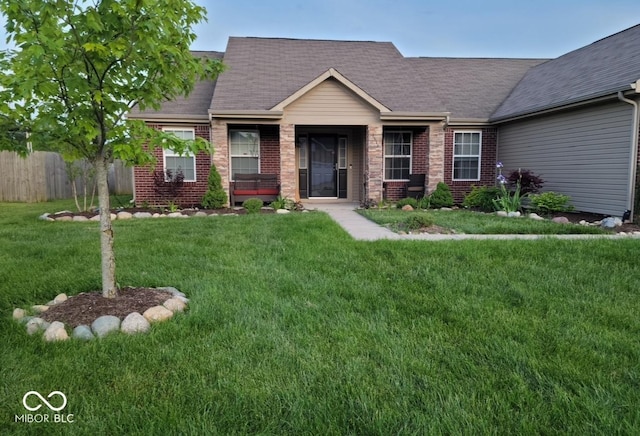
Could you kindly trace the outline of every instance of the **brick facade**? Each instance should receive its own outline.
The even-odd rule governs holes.
[[[158,187],[154,178],[154,171],[164,172],[163,149],[157,148],[153,151],[153,155],[156,160],[155,169],[150,166],[142,167],[138,166],[134,167],[135,191],[135,200],[137,205],[147,204],[155,206],[167,206],[171,201],[183,207],[199,205],[203,196],[206,191],[211,159],[210,155],[205,152],[198,153],[195,158],[196,182],[184,182],[182,187],[177,190],[177,196],[171,199],[165,187]],[[167,128],[177,128],[194,129],[196,136],[211,142],[211,131],[208,124],[198,125],[173,125],[154,124],[150,127],[160,130]]]
[[[276,174],[280,177],[280,146],[279,125],[265,125],[259,127],[260,143],[260,172],[264,174]]]
[[[484,128],[478,129],[468,128],[466,129],[450,127],[445,130],[444,137],[445,150],[444,157],[444,181],[451,189],[454,198],[454,202],[461,203],[465,195],[470,192],[472,185],[479,186],[494,186],[496,178],[497,138],[497,128]],[[482,131],[481,158],[480,180],[476,181],[453,181],[453,150],[454,132],[459,132],[462,131]]]
[[[412,157],[412,174],[427,174],[429,166],[429,141],[430,143],[429,127],[423,127],[419,128],[403,128],[400,130],[409,130],[413,132]],[[409,182],[403,181],[387,181],[383,183],[385,187],[384,195],[385,199],[395,201],[406,197],[406,189]],[[392,129],[397,131],[397,128]]]
[[[497,128],[466,129],[449,127],[443,130],[440,123],[420,127],[402,128],[413,131],[412,174],[426,174],[427,193],[434,191],[438,182],[443,181],[450,186],[456,203],[460,203],[473,185],[494,186],[496,171]],[[196,182],[186,182],[175,199],[165,198],[158,192],[150,167],[134,167],[136,204],[167,205],[171,200],[184,207],[199,205],[207,187],[207,181],[212,159],[220,174],[224,190],[229,190],[229,155],[228,132],[230,128],[242,128],[242,125],[229,125],[223,120],[214,120],[212,125],[152,125],[155,129],[172,128],[193,128],[197,136],[214,142],[214,157],[200,152],[196,157]],[[291,124],[280,125],[262,125],[257,127],[260,133],[260,172],[266,174],[277,174],[281,185],[281,196],[297,200],[297,168],[295,156],[295,126]],[[383,197],[383,185],[385,198],[394,201],[406,197],[406,181],[384,181],[383,125],[368,125],[367,130],[368,171],[366,177],[368,184],[368,198],[377,201]],[[454,131],[482,131],[481,176],[480,181],[453,181],[453,147]],[[163,151],[157,148],[154,152],[157,171],[163,171]]]

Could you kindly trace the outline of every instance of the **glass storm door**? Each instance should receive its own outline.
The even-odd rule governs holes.
[[[311,136],[310,141],[310,197],[324,197],[337,198],[337,154],[338,138],[335,136]]]

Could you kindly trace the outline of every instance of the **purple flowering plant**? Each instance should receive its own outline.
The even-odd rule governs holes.
[[[500,193],[497,198],[493,200],[493,202],[497,210],[504,211],[508,213],[519,211],[522,199],[520,181],[517,182],[515,192],[511,193],[506,187],[507,179],[502,173],[503,163],[499,161],[495,164],[498,171],[497,180],[500,186]]]

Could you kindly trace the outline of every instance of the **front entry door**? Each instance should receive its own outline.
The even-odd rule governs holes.
[[[310,137],[310,196],[315,197],[322,197],[337,198],[337,158],[338,140],[337,136],[327,135],[315,135]]]

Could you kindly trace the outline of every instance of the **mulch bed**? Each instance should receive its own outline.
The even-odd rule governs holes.
[[[553,217],[558,217],[563,216],[567,218],[572,223],[578,224],[582,220],[586,221],[590,223],[602,220],[608,216],[606,215],[596,214],[592,213],[576,212],[566,212],[564,213],[554,213]],[[628,232],[640,231],[640,225],[635,223],[625,223],[621,226],[611,229],[618,233],[623,232],[630,233]],[[637,216],[635,220],[638,220]]]
[[[49,322],[59,321],[72,328],[81,325],[91,325],[94,320],[104,315],[113,315],[123,319],[132,312],[144,313],[149,308],[160,305],[173,296],[171,293],[150,288],[142,288],[124,287],[119,290],[117,296],[113,298],[104,298],[100,291],[83,293],[70,297],[63,302],[51,307],[39,317]]]

